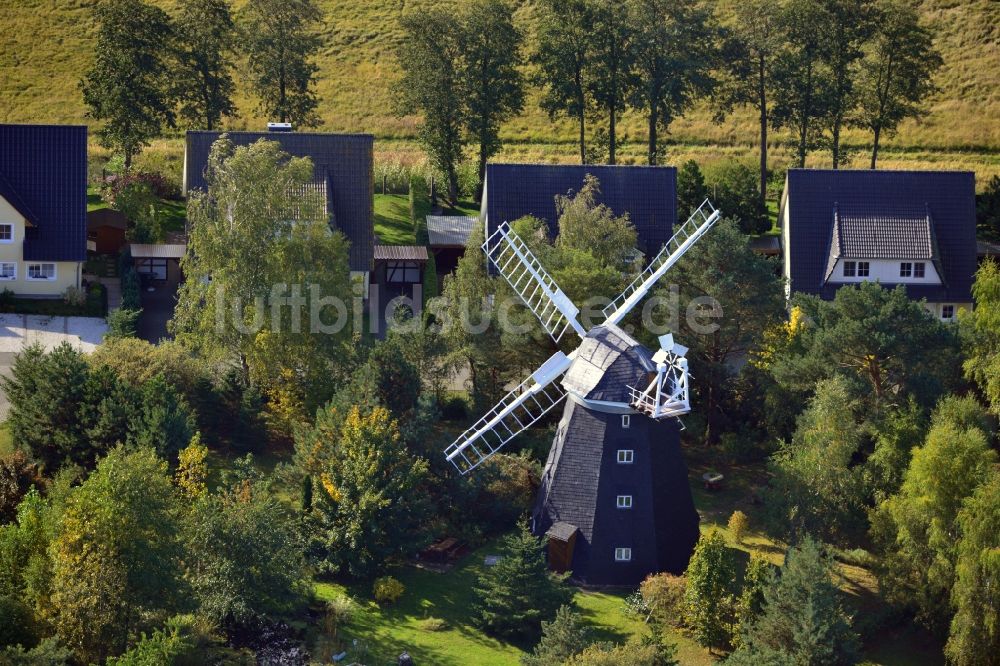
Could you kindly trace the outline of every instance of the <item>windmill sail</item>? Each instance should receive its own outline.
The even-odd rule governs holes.
[[[579,310],[557,285],[551,276],[547,273],[527,246],[505,222],[486,241],[482,247],[489,258],[518,295],[537,317],[548,334],[558,343],[567,330],[572,329],[582,337],[586,332],[576,318]]]
[[[602,311],[607,318],[606,323],[617,325],[647,294],[660,278],[720,219],[721,214],[707,199],[701,205],[673,235],[649,264],[630,284],[626,289]]]
[[[513,438],[536,422],[566,397],[566,390],[556,380],[563,375],[572,362],[572,358],[561,352],[556,352],[528,378],[504,397],[497,405],[462,434],[445,451],[446,458],[463,474],[475,468],[497,452]]]

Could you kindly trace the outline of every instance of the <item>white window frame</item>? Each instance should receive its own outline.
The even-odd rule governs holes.
[[[901,262],[900,265],[900,274],[899,272],[901,278],[913,278],[913,262]]]
[[[626,510],[631,509],[633,505],[633,497],[630,495],[618,495],[616,498],[616,508]]]
[[[632,559],[632,549],[629,547],[616,547],[614,555],[616,562],[630,562]]]
[[[622,429],[630,429],[630,414],[623,414],[622,416],[621,425]]]
[[[843,266],[843,277],[855,277],[857,264],[855,261],[844,261]]]
[[[870,262],[866,261],[857,261],[857,277],[870,277]]]
[[[10,230],[10,239],[4,239],[0,236],[0,244],[9,244],[14,242],[14,225],[11,223],[0,223],[0,230],[6,227]]]
[[[617,464],[634,464],[634,449],[617,449]]]
[[[0,264],[0,281],[15,281],[17,278],[17,262],[12,262],[2,261]],[[12,269],[9,276],[5,277],[2,270],[4,266],[8,266],[12,267]]]
[[[57,264],[53,262],[31,262],[25,264],[26,266],[25,279],[31,281],[57,281]],[[34,266],[42,267],[48,265],[52,265],[52,273],[51,277],[31,277],[31,268]]]
[[[941,319],[945,321],[953,321],[955,318],[955,306],[952,304],[943,304],[941,308]],[[946,315],[946,308],[950,309],[950,315]]]
[[[925,262],[915,262],[913,265],[913,277],[916,279],[922,279],[926,277]]]

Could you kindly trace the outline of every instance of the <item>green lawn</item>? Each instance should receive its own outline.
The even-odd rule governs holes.
[[[387,245],[416,245],[416,240],[415,232],[409,214],[409,200],[408,195],[398,194],[374,194],[375,232],[379,243]]]
[[[6,422],[0,423],[0,455],[5,455],[13,452],[14,448],[10,431]]]
[[[407,588],[398,605],[384,609],[372,602],[369,587],[346,587],[340,583],[318,582],[315,587],[316,596],[323,602],[345,593],[356,600],[358,609],[351,623],[339,636],[346,646],[355,638],[365,645],[360,652],[349,652],[349,658],[373,664],[389,663],[405,649],[412,655],[416,663],[446,666],[465,664],[515,666],[522,652],[518,647],[486,636],[470,622],[470,616],[475,597],[473,588],[485,555],[498,552],[494,543],[470,553],[453,571],[443,574],[407,567],[393,573]],[[644,624],[622,613],[624,594],[580,591],[576,595],[576,605],[598,639],[619,642],[644,631]],[[702,650],[692,645],[684,645],[686,653],[693,646],[692,657]],[[324,657],[322,644],[313,656]],[[685,659],[684,664],[700,662]],[[438,630],[436,621],[444,621]]]

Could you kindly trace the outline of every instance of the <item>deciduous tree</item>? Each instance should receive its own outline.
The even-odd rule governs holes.
[[[959,317],[965,355],[963,366],[966,376],[977,384],[983,392],[993,413],[1000,414],[1000,266],[993,259],[980,264],[973,287],[973,297],[977,305],[973,310],[960,312]]]
[[[175,23],[178,46],[178,67],[173,76],[176,95],[181,105],[180,114],[189,124],[198,129],[212,130],[217,128],[223,117],[236,115],[236,108],[232,98],[235,89],[232,75],[236,30],[229,0],[182,0]]]
[[[314,89],[318,67],[313,60],[323,43],[317,33],[317,25],[324,17],[314,0],[249,0],[238,15],[243,50],[247,53],[249,82],[251,88],[260,100],[260,109],[266,114],[281,121],[307,127],[318,124],[316,109],[319,103]]]
[[[882,136],[892,137],[902,120],[920,116],[924,111],[921,105],[935,89],[933,76],[943,63],[940,55],[933,46],[932,32],[922,24],[915,8],[900,0],[880,0],[872,38],[864,46],[864,56],[861,61],[857,91],[859,105],[855,124],[872,132],[873,138],[870,168],[875,169]]]
[[[467,111],[466,126],[471,139],[478,144],[478,181],[475,199],[481,199],[487,161],[499,151],[502,145],[500,130],[502,123],[519,114],[524,106],[524,79],[520,69],[523,63],[522,50],[523,35],[513,22],[515,7],[506,0],[478,0],[470,5],[461,19],[462,77],[465,82],[464,101]]]
[[[617,143],[617,122],[620,114],[625,110],[629,96],[635,84],[636,30],[630,19],[627,4],[615,0],[591,0],[591,17],[590,36],[592,45],[588,83],[591,98],[596,109],[608,118],[608,163],[614,165],[616,161]]]
[[[457,165],[461,160],[466,137],[465,128],[465,97],[467,85],[464,79],[463,61],[464,49],[461,31],[455,29],[455,15],[442,7],[404,14],[399,23],[405,35],[396,53],[403,75],[394,87],[398,114],[421,114],[419,137],[432,163],[446,177],[448,201],[457,203],[459,192]]]
[[[672,121],[684,113],[698,98],[710,93],[716,82],[710,72],[717,61],[716,44],[717,32],[709,10],[690,0],[631,0],[627,5],[629,14],[628,21],[635,34],[633,40],[635,80],[630,100],[632,107],[647,113],[648,163],[655,166],[662,155],[658,139],[659,130],[668,131]]]
[[[735,562],[726,544],[725,539],[719,531],[713,530],[699,540],[685,573],[687,580],[685,595],[687,621],[699,643],[711,650],[728,646],[732,636],[734,582],[736,574]]]
[[[105,123],[97,132],[101,145],[122,154],[126,171],[130,170],[134,156],[158,134],[164,125],[172,126],[174,122],[173,101],[169,92],[168,77],[170,66],[167,59],[172,47],[173,31],[168,15],[162,10],[141,0],[108,0],[97,5],[94,11],[98,27],[94,61],[80,85],[90,116]]]

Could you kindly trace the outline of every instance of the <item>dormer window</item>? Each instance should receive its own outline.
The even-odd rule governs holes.
[[[855,277],[856,273],[857,266],[855,261],[845,261],[843,264],[843,273],[844,277]]]
[[[869,266],[870,266],[869,262],[865,261],[858,261],[857,264],[857,277],[869,277],[870,270]]]
[[[903,278],[908,278],[912,277],[913,269],[913,264],[910,262],[901,262],[900,267],[900,271],[899,275]]]
[[[913,278],[925,278],[925,262],[917,262],[913,264]]]

